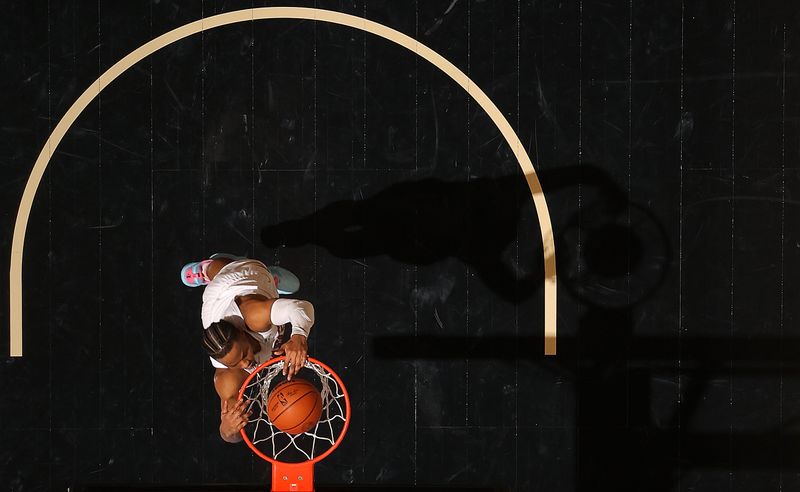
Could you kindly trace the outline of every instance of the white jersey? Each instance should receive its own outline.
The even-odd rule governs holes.
[[[242,314],[236,301],[238,297],[254,294],[262,295],[268,299],[277,299],[278,295],[273,276],[262,262],[250,259],[244,259],[231,262],[223,267],[205,288],[202,307],[201,316],[203,326],[206,330],[212,323],[222,320],[229,322],[250,335],[259,342],[261,348],[255,355],[258,366],[272,357],[272,349],[283,333],[283,327],[272,326],[266,332],[253,332],[247,328]],[[219,368],[227,367],[210,357],[213,366]]]

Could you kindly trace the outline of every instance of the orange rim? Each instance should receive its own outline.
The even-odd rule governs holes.
[[[327,365],[316,359],[308,357],[308,362],[318,365],[327,371],[336,382],[341,390],[345,400],[345,420],[343,428],[333,444],[330,448],[318,456],[304,462],[292,463],[277,460],[261,452],[252,442],[244,429],[240,429],[240,434],[247,445],[256,455],[273,464],[294,465],[305,463],[317,463],[326,457],[338,447],[343,439],[348,429],[351,415],[351,409],[349,395],[343,382],[339,376]],[[244,381],[239,391],[238,400],[242,400],[244,392],[251,380],[263,369],[280,361],[285,359],[285,357],[278,357],[269,360],[258,366]]]

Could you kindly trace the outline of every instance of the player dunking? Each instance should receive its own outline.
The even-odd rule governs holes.
[[[181,271],[181,278],[184,284],[191,287],[205,286],[201,316],[204,329],[202,343],[215,368],[214,385],[221,401],[220,436],[227,442],[239,442],[241,438],[239,432],[247,423],[250,413],[245,411],[245,401],[237,402],[238,391],[248,374],[264,362],[275,356],[285,355],[284,373],[289,380],[304,366],[307,353],[307,339],[314,322],[314,311],[311,303],[301,300],[279,298],[279,294],[292,294],[299,289],[299,281],[292,273],[279,267],[268,267],[256,260],[217,254],[206,260],[186,264]]]

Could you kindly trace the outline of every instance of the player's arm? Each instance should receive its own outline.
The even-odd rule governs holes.
[[[314,323],[314,308],[310,302],[303,300],[283,298],[269,299],[261,295],[254,294],[240,297],[237,303],[248,328],[256,332],[264,332],[269,330],[272,325],[283,325],[291,322],[292,328],[292,334],[301,334],[307,337]]]
[[[267,299],[259,294],[241,297],[238,305],[248,327],[254,331],[266,331],[273,325],[282,325],[290,323],[292,327],[292,334],[289,340],[276,351],[274,355],[285,355],[284,373],[290,380],[304,364],[307,353],[307,340],[315,318],[313,305],[309,301],[282,298],[278,299]]]
[[[220,435],[223,440],[232,443],[240,442],[242,438],[239,432],[247,423],[251,412],[247,410],[247,404],[245,400],[238,401],[238,392],[242,383],[246,379],[247,373],[240,369],[217,369],[214,378],[214,384],[221,401],[221,412]]]

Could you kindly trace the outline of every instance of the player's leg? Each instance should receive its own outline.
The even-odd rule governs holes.
[[[279,294],[284,295],[290,295],[296,293],[300,287],[300,282],[297,276],[287,269],[275,265],[266,267],[272,275]]]
[[[217,253],[210,256],[208,259],[186,264],[181,270],[181,279],[184,284],[190,287],[197,287],[207,285],[225,265],[234,261],[246,258],[224,253]],[[284,268],[276,266],[267,266],[268,269],[272,275],[279,294],[284,295],[289,295],[293,294],[299,290],[300,284],[298,277],[288,270]]]
[[[228,258],[218,258],[212,260],[207,264],[206,269],[206,275],[209,282],[213,279],[222,268],[229,263],[236,261]]]
[[[214,255],[211,258],[195,262],[191,262],[183,266],[180,274],[182,282],[189,287],[197,287],[207,285],[225,265],[235,260],[231,258]]]
[[[290,295],[296,293],[300,287],[300,280],[293,272],[281,267],[272,265],[267,267],[273,278],[277,290],[280,295]],[[228,258],[235,260],[245,259],[246,258],[223,253],[216,253],[209,258],[213,259]]]

